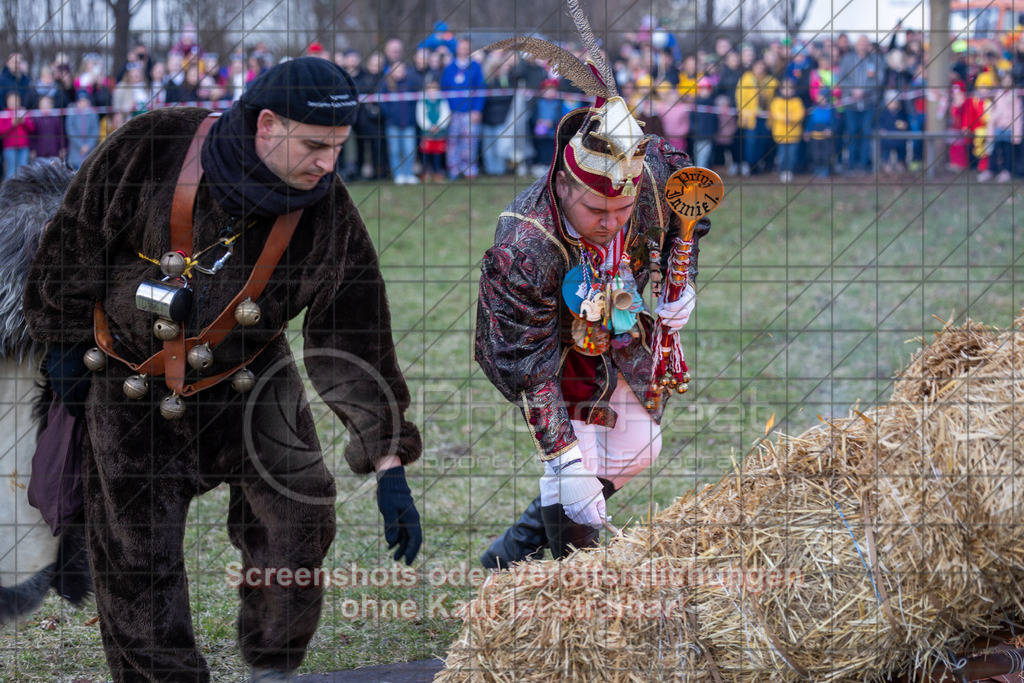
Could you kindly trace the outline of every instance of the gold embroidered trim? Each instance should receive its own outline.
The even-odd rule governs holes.
[[[515,213],[511,212],[504,212],[499,215],[499,218],[509,217],[518,219],[531,225],[538,229],[544,237],[554,243],[560,250],[565,260],[567,267],[571,267],[572,263],[568,253],[564,246],[556,237],[546,230],[538,220]]]
[[[609,164],[614,167],[621,167],[620,162],[614,160],[606,155],[601,155],[579,147],[574,144],[575,138],[566,146],[573,148],[576,163],[591,173],[606,178],[614,184],[615,180],[606,168]],[[621,191],[621,196],[636,196],[639,184],[636,179],[644,172],[642,163],[637,167],[638,158],[633,158],[627,163],[628,175],[622,176]],[[589,184],[578,177],[569,166],[569,164],[563,164],[565,170],[580,184],[596,195],[602,197],[607,196],[591,188]],[[597,159],[603,156],[610,160],[608,164],[603,164],[599,167],[588,165],[588,159],[592,158]]]
[[[521,392],[522,400],[523,412],[527,419],[527,423],[530,428],[530,434],[541,460],[545,462],[555,459],[578,445],[578,440],[574,439],[569,445],[551,454],[545,454],[538,439],[535,434],[534,425],[530,425],[528,421],[530,414],[529,406],[525,390]]]

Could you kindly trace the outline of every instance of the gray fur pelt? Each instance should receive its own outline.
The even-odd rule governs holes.
[[[46,224],[56,212],[74,173],[59,161],[38,161],[20,169],[16,176],[0,184],[0,358],[10,358],[19,362],[33,354],[34,350],[22,309],[22,299],[28,270]]]

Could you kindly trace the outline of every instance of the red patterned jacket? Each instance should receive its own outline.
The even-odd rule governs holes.
[[[542,460],[555,458],[577,443],[570,418],[613,428],[617,416],[608,404],[620,371],[639,400],[643,401],[651,373],[653,316],[645,310],[638,319],[642,334],[625,348],[609,350],[601,356],[590,357],[575,353],[571,335],[572,317],[561,299],[561,285],[568,271],[581,262],[578,241],[567,234],[554,192],[554,170],[522,192],[499,217],[494,244],[484,255],[477,313],[475,357],[489,379],[506,399],[518,405],[529,424]],[[657,137],[647,147],[644,173],[632,216],[626,229],[626,249],[641,293],[649,280],[647,236],[660,244],[664,236],[663,259],[667,259],[668,246],[678,230],[678,219],[664,201],[664,186],[670,174],[691,164],[688,156]],[[697,275],[697,239],[707,233],[711,224],[705,220],[696,227],[690,278]],[[566,139],[560,128],[559,155]],[[665,401],[653,418],[659,422]]]

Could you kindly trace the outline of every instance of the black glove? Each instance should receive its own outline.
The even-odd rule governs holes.
[[[51,350],[47,363],[47,373],[54,391],[73,417],[79,417],[88,394],[91,380],[90,372],[84,363],[83,356],[92,345],[83,342],[76,344],[56,344]]]
[[[377,503],[385,524],[385,537],[389,550],[397,545],[394,561],[404,557],[406,564],[411,565],[417,554],[422,543],[422,534],[419,515],[406,480],[404,467],[400,466],[385,470],[378,475]]]

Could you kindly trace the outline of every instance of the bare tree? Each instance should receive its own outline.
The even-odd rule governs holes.
[[[811,9],[815,0],[779,0],[776,17],[779,22],[784,28],[788,36],[795,36],[799,34],[807,20]]]
[[[477,0],[381,0],[377,4],[356,0],[305,0],[314,4],[313,10],[324,33],[345,31],[347,40],[363,52],[380,48],[389,37],[399,37],[406,43],[407,51],[430,35],[436,22],[443,21],[455,35],[477,33],[502,37],[540,32],[552,40],[574,40],[577,34],[571,19],[567,15],[563,0],[519,0],[482,3]],[[638,28],[640,16],[636,0],[602,0],[583,3],[595,32],[600,39],[614,48]],[[692,7],[696,0],[658,0],[649,6],[651,15],[670,17],[674,7],[681,5]],[[333,7],[333,13],[323,11],[323,7]]]
[[[126,59],[128,53],[131,17],[136,13],[146,4],[148,0],[132,0],[106,0],[107,4],[113,13],[114,21],[113,67],[116,69],[120,63]]]
[[[400,38],[405,45],[407,53],[430,32],[432,22],[428,24],[427,3],[421,2],[408,2],[408,0],[378,0],[377,7],[375,46],[382,48],[385,42],[390,38]],[[472,10],[476,9],[475,2]]]
[[[740,22],[745,31],[783,31],[789,36],[796,36],[806,23],[815,0],[743,0],[740,6]]]
[[[77,3],[29,0],[6,0],[0,9],[0,59],[4,59],[13,51],[21,52],[28,64],[33,67],[52,57],[56,51],[77,48],[85,43],[84,36],[105,32],[107,17],[81,17],[82,9]]]
[[[4,2],[0,14],[0,36],[4,36],[0,44],[4,57],[11,52],[15,50],[18,43],[19,35],[17,21],[17,4],[12,2]]]

